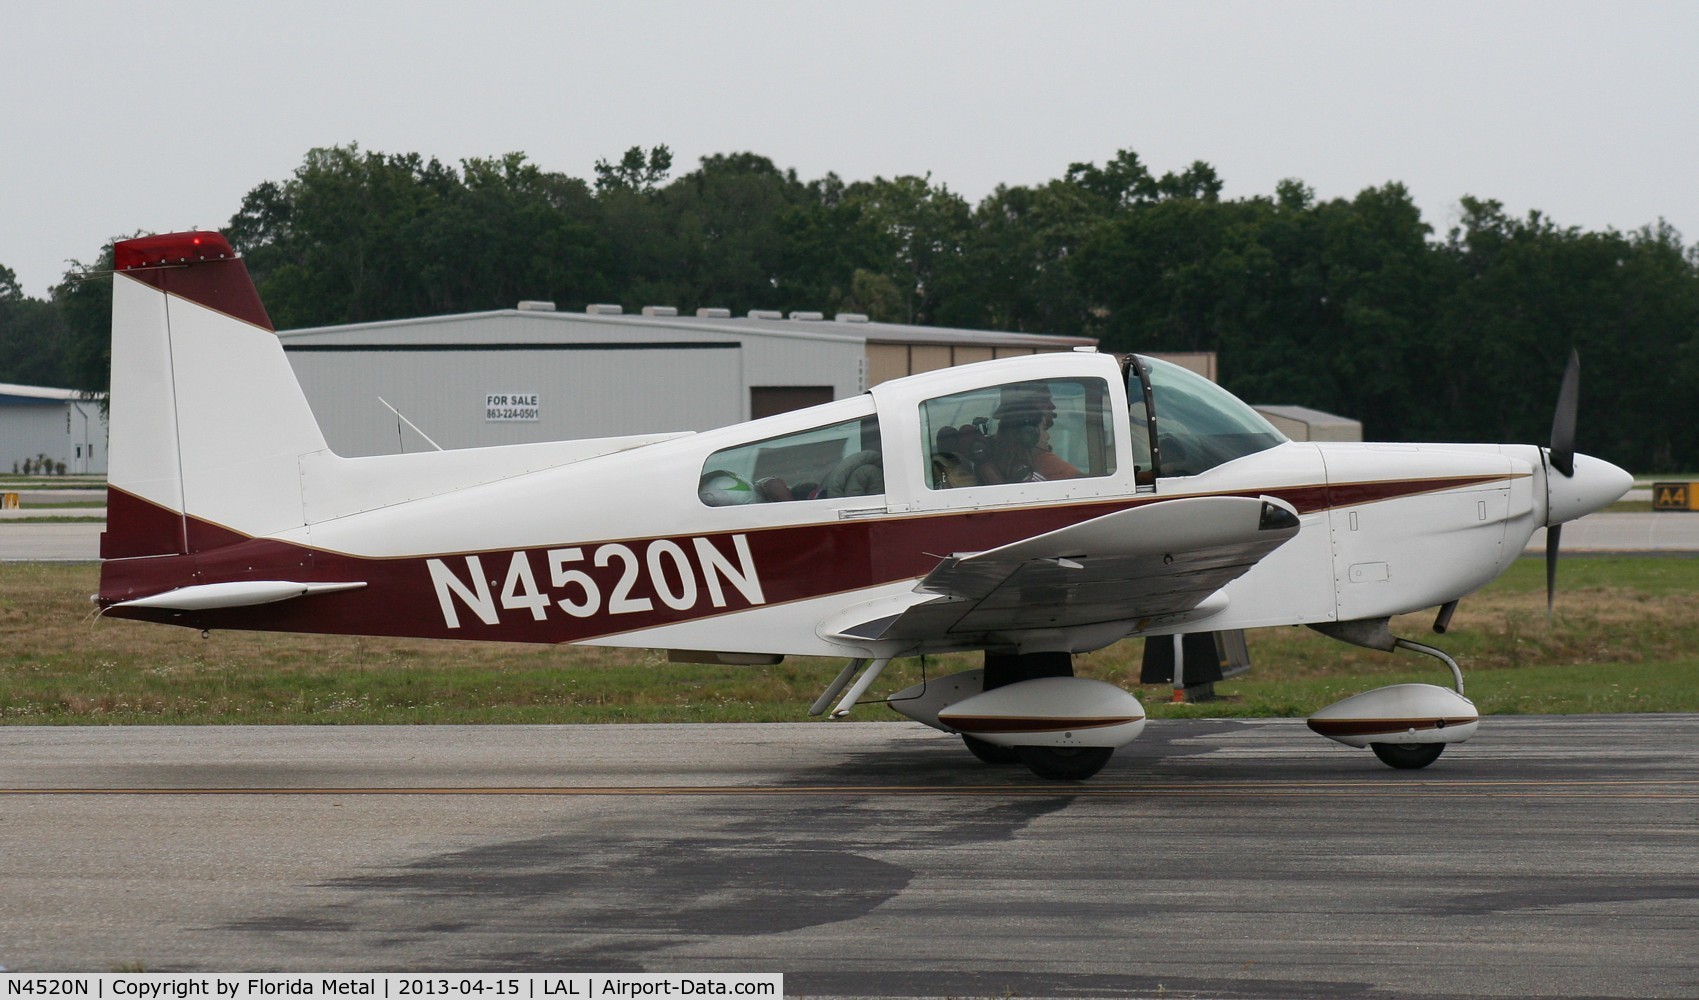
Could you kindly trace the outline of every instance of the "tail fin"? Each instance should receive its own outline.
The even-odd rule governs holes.
[[[327,447],[245,266],[220,233],[192,232],[147,237],[116,243],[112,328],[108,529],[102,539],[102,558],[188,554],[303,525],[300,459]]]

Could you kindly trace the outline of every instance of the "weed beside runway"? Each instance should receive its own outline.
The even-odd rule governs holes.
[[[0,564],[0,721],[15,724],[421,724],[796,721],[841,663],[797,657],[777,666],[674,665],[654,651],[370,638],[219,632],[205,638],[193,630],[93,618],[87,595],[95,590],[98,567],[86,564]],[[1699,645],[1699,558],[1593,557],[1564,560],[1556,621],[1546,621],[1541,563],[1524,559],[1496,583],[1463,602],[1443,642],[1465,669],[1468,693],[1485,715],[1699,711],[1699,690],[1692,684]],[[1167,688],[1139,686],[1141,643],[1135,640],[1078,658],[1078,672],[1136,690],[1153,718],[1184,716],[1300,717],[1353,692],[1404,681],[1447,683],[1424,659],[1349,647],[1300,627],[1251,631],[1252,672],[1216,687],[1222,699],[1204,704],[1169,705]],[[886,692],[979,664],[966,656],[901,661],[880,678]],[[1394,622],[1398,634],[1421,637],[1433,620],[1425,613]],[[866,705],[855,717],[866,720],[898,719],[878,705]]]

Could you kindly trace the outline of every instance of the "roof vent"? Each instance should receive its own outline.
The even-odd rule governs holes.
[[[669,306],[644,306],[641,311],[643,316],[662,317],[676,317],[678,314],[678,308]]]
[[[729,309],[723,308],[706,307],[702,308],[698,308],[695,315],[699,318],[729,318],[731,314]]]
[[[866,314],[856,313],[843,313],[841,312],[836,314],[834,318],[836,322],[845,323],[865,323],[869,322],[869,318]]]
[[[588,304],[585,309],[586,314],[599,315],[623,315],[623,308],[617,304]]]
[[[809,321],[819,321],[824,319],[823,313],[816,311],[794,311],[789,314],[790,320]]]
[[[521,300],[517,306],[518,311],[535,312],[556,312],[556,305],[553,301],[539,300]]]
[[[783,312],[776,310],[750,310],[747,314],[748,318],[770,320],[777,320],[783,318]]]

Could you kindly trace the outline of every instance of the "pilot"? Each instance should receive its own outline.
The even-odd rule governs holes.
[[[1080,477],[1080,471],[1050,450],[1049,431],[1055,420],[1055,406],[1047,386],[1029,383],[1004,387],[994,416],[998,425],[989,450],[989,460],[978,467],[979,482],[984,483],[1014,483],[1048,481]]]

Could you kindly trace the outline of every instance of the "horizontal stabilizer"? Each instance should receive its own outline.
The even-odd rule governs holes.
[[[289,581],[240,581],[191,586],[116,604],[113,608],[147,608],[186,611],[241,607],[272,603],[312,595],[359,589],[368,586],[365,582],[308,583]]]

